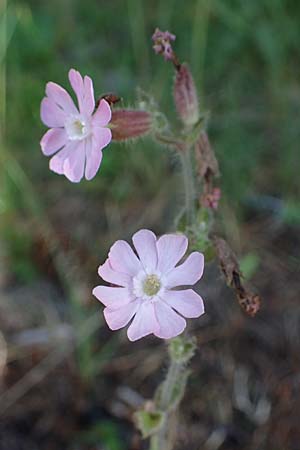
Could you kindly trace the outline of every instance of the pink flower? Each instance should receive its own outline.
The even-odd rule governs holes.
[[[111,247],[108,258],[99,268],[98,273],[105,281],[115,286],[98,286],[94,288],[93,295],[105,305],[104,316],[110,329],[116,330],[126,326],[133,319],[128,329],[127,333],[129,340],[134,341],[152,333],[159,338],[168,339],[176,336],[182,333],[186,326],[185,318],[196,318],[204,313],[204,306],[201,297],[191,289],[177,289],[181,286],[193,285],[201,278],[204,267],[204,256],[198,252],[191,253],[183,263],[177,266],[187,250],[188,240],[184,235],[174,234],[167,234],[157,239],[154,233],[148,230],[141,230],[133,235],[133,243],[137,253],[137,256],[126,241],[119,240]]]
[[[111,110],[109,105],[103,98],[94,114],[95,102],[93,84],[91,78],[85,75],[84,80],[78,71],[71,69],[69,73],[69,80],[77,97],[79,110],[75,105],[67,91],[57,84],[52,82],[47,83],[46,94],[41,103],[41,121],[50,128],[43,137],[40,143],[42,151],[46,156],[53,156],[50,160],[50,169],[59,174],[64,174],[71,182],[79,182],[84,175],[88,181],[96,175],[102,160],[102,149],[110,143],[112,137],[111,130],[106,127],[111,118]]]

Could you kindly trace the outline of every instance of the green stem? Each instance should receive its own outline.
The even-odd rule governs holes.
[[[155,399],[155,406],[157,410],[164,414],[164,421],[161,428],[157,432],[151,436],[150,443],[150,450],[173,450],[174,443],[176,439],[177,411],[180,403],[184,395],[189,372],[186,367],[191,358],[193,357],[195,349],[195,344],[193,339],[181,336],[173,339],[168,342],[169,349],[170,363],[166,378],[159,387]]]
[[[151,437],[149,450],[171,450],[173,449],[175,425],[175,410],[168,411],[169,407],[172,402],[172,397],[182,371],[185,365],[176,361],[171,361],[167,374],[166,378],[162,384],[161,389],[160,398],[158,404],[159,409],[166,412],[166,416],[164,425],[156,434]]]
[[[182,364],[181,364],[176,361],[171,361],[171,363],[168,370],[167,376],[163,384],[159,406],[162,410],[166,410],[170,404],[174,387],[178,381],[178,377],[182,369]]]
[[[175,438],[173,436],[175,435],[174,430],[176,426],[175,417],[175,412],[171,412],[173,413],[169,413],[168,418],[166,421],[166,425],[164,425],[162,429],[156,434],[151,437],[149,450],[173,450],[173,446]]]
[[[180,153],[181,157],[182,170],[184,186],[185,198],[185,204],[186,220],[187,226],[192,226],[195,221],[195,181],[193,168],[192,163],[192,153],[190,148],[187,148]]]

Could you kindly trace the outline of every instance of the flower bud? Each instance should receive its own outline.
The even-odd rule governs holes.
[[[157,27],[152,37],[152,39],[154,43],[153,48],[156,54],[162,54],[166,60],[172,61],[176,58],[171,44],[171,41],[175,41],[176,37],[175,35],[167,31],[163,32],[159,29]]]
[[[259,296],[250,292],[244,292],[246,293],[239,294],[238,297],[239,303],[241,307],[249,316],[253,317],[256,315],[260,308],[261,301]]]
[[[210,189],[201,196],[200,201],[200,202],[203,207],[212,209],[217,210],[221,196],[221,192],[220,188],[214,187]]]
[[[146,135],[151,132],[153,123],[152,116],[149,112],[145,111],[135,110],[120,109],[112,111],[112,116],[110,124],[112,132],[112,136],[113,140],[117,141],[121,141],[138,138]]]
[[[182,64],[177,68],[174,89],[174,95],[175,105],[178,113],[181,119],[185,125],[190,126],[194,125],[199,119],[199,115],[198,98],[196,89],[194,81],[190,70],[186,64]]]

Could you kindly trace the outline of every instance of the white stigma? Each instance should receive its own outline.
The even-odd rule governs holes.
[[[88,122],[86,120],[79,116],[71,116],[67,121],[65,124],[65,128],[67,132],[68,136],[70,140],[81,140],[87,137],[90,132],[90,126]]]

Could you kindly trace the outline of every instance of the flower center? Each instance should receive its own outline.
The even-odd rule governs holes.
[[[86,120],[80,117],[76,117],[72,116],[66,123],[65,126],[69,139],[74,140],[79,140],[83,139],[88,135],[90,131],[90,127]]]
[[[153,274],[152,275],[148,275],[145,279],[143,283],[143,289],[144,293],[148,296],[152,296],[156,295],[159,291],[161,287],[161,283],[157,276]]]

